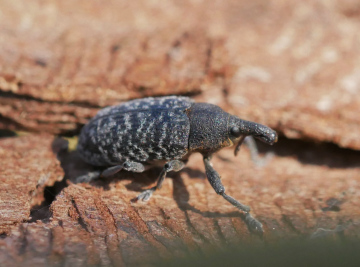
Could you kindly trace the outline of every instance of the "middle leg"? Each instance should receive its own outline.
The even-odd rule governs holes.
[[[153,193],[154,192],[162,187],[163,182],[165,179],[167,173],[171,171],[179,171],[185,167],[185,163],[183,161],[177,160],[173,160],[171,161],[166,163],[163,168],[158,178],[156,186],[153,187],[142,192],[136,199],[137,200],[148,201],[151,197]]]
[[[77,177],[75,181],[76,183],[87,182],[100,178],[107,178],[117,173],[123,169],[128,171],[135,172],[142,172],[145,170],[145,166],[142,164],[137,162],[131,161],[125,161],[123,164],[112,166],[102,171],[98,170],[91,172],[88,173],[84,175]]]

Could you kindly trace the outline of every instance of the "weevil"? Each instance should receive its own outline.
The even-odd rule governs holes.
[[[177,172],[183,169],[191,154],[197,152],[202,154],[207,178],[216,193],[220,195],[237,208],[245,213],[248,224],[254,231],[262,232],[262,224],[250,215],[250,207],[244,205],[226,193],[219,174],[212,166],[211,158],[214,153],[225,147],[235,145],[235,156],[246,136],[252,136],[261,141],[271,145],[277,141],[277,133],[269,127],[250,121],[243,120],[226,112],[216,105],[205,103],[197,103],[188,97],[174,96],[166,97],[153,97],[133,100],[119,105],[107,107],[103,109],[83,127],[79,137],[77,151],[83,160],[92,165],[107,168],[89,175],[80,177],[80,180],[89,180],[99,177],[108,177],[123,169],[134,172],[142,172],[153,165],[162,165],[162,170],[155,186],[140,193],[136,200],[148,201],[155,190],[160,189],[168,172],[173,171]]]

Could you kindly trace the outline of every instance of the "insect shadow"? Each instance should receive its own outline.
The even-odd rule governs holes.
[[[185,173],[192,179],[206,179],[206,176],[204,172],[186,167],[179,173],[171,172],[167,175],[167,179],[172,179],[173,183],[173,197],[179,209],[184,212],[191,211],[207,218],[233,217],[238,217],[247,224],[244,214],[235,210],[231,212],[219,212],[203,211],[198,209],[189,203],[190,195],[188,191],[181,175],[181,172]],[[55,139],[53,143],[53,151],[57,156],[65,173],[64,178],[61,182],[61,187],[57,186],[54,195],[54,199],[57,194],[71,183],[77,183],[76,178],[87,173],[100,170],[98,169],[100,168],[89,165],[82,160],[76,151],[68,151],[67,141],[63,139]],[[131,182],[125,186],[128,190],[140,192],[147,188],[155,183],[162,168],[154,167],[142,173],[135,173],[124,171],[119,172],[111,177],[103,179],[95,179],[89,183],[96,187],[101,187],[105,190],[110,190],[110,184],[122,180],[130,180]],[[161,189],[156,193],[161,195]],[[251,232],[251,228],[248,225],[248,228]],[[151,205],[150,203],[144,204],[145,205]]]

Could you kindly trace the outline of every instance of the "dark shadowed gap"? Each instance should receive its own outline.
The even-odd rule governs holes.
[[[0,235],[0,239],[5,239],[8,235],[5,233],[1,233]]]
[[[58,193],[59,194],[67,185],[65,179],[62,180],[58,182],[57,182],[52,186],[48,186],[44,188],[44,194],[43,192],[44,199],[41,204],[31,207],[30,214],[31,219],[26,222],[32,223],[30,222],[35,222],[38,220],[40,220],[46,223],[49,222],[52,215],[51,210],[50,212],[50,207],[52,203],[55,199]]]
[[[69,168],[69,166],[79,165],[81,171],[81,162],[77,163],[76,160],[76,156],[74,159],[74,152],[68,152],[68,142],[64,139],[60,138],[56,138],[52,144],[52,151],[57,157],[63,169],[65,174],[62,180],[54,183],[54,185],[45,187],[43,193],[43,197],[44,199],[41,204],[33,206],[30,211],[30,215],[31,219],[27,222],[34,222],[40,220],[44,222],[48,222],[52,216],[50,209],[51,204],[55,200],[57,195],[67,186],[67,180],[71,178],[75,175],[77,175],[77,172],[73,173]]]
[[[21,100],[32,101],[36,101],[40,103],[52,103],[68,105],[72,105],[81,107],[96,108],[100,108],[100,106],[96,105],[83,101],[71,101],[73,102],[56,101],[46,100],[39,98],[26,94],[21,94],[21,95],[11,92],[4,92],[0,91],[0,97],[3,98],[12,98]]]
[[[15,131],[13,131],[5,129],[0,129],[0,138],[16,137],[17,136]],[[1,120],[1,115],[0,118]]]
[[[300,161],[302,164],[321,165],[331,168],[353,168],[360,167],[360,151],[343,148],[340,147],[335,144],[326,142],[316,143],[310,140],[304,141],[306,140],[289,139],[283,136],[280,136],[278,142],[272,146],[269,146],[260,142],[257,142],[258,149],[260,153],[274,152],[276,156],[283,157],[293,157]]]

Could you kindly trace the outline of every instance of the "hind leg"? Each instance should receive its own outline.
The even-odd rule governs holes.
[[[146,169],[145,168],[143,164],[131,161],[125,161],[123,164],[110,167],[102,171],[98,171],[90,172],[84,175],[77,177],[76,180],[77,183],[84,182],[89,182],[95,179],[100,178],[106,178],[111,176],[123,169],[128,171],[135,172],[142,172]]]
[[[162,187],[162,184],[166,176],[167,172],[174,171],[179,171],[185,167],[185,163],[183,161],[177,160],[173,160],[171,161],[166,163],[163,168],[159,176],[156,186],[153,187],[142,192],[136,199],[137,200],[148,201],[151,197],[153,193],[154,192]]]
[[[89,172],[86,174],[76,177],[75,182],[76,183],[87,183],[100,177],[101,171],[92,171],[94,172]]]
[[[140,163],[131,161],[125,161],[123,164],[110,167],[101,172],[100,177],[106,178],[115,174],[121,170],[123,169],[129,171],[133,172],[137,172],[139,173],[144,171],[145,169],[144,165]]]

